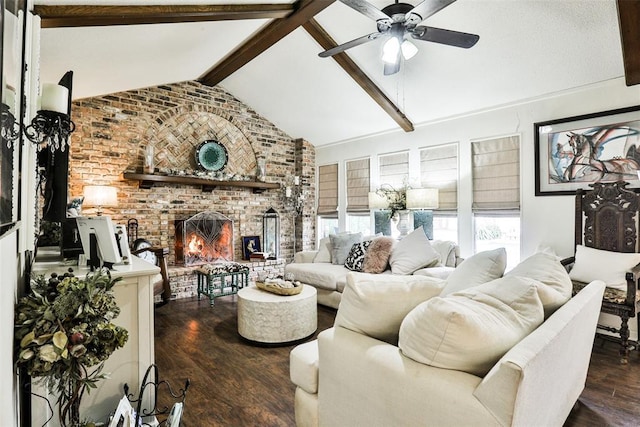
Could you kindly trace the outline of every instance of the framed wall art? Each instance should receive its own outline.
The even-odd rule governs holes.
[[[589,184],[596,182],[613,182],[622,180],[630,183],[629,188],[640,188],[640,105],[625,108],[537,123],[534,124],[535,152],[535,196],[554,195],[573,195],[577,189],[588,188]]]
[[[243,260],[249,260],[252,253],[257,252],[261,252],[260,236],[242,236],[242,242]]]

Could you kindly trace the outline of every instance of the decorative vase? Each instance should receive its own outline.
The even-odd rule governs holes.
[[[401,210],[397,211],[398,219],[397,228],[400,233],[400,238],[405,237],[412,228],[410,210]]]
[[[144,156],[143,171],[146,174],[150,174],[154,173],[155,168],[154,155],[154,145],[148,144],[145,148]]]
[[[261,157],[256,159],[256,180],[259,181],[264,182],[266,178],[266,159]]]

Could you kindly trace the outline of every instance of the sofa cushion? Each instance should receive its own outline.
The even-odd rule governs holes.
[[[442,266],[455,267],[456,265],[456,251],[458,247],[455,242],[449,241],[434,240],[430,242],[433,249],[439,254],[440,258],[440,263]]]
[[[366,253],[364,259],[363,267],[362,271],[368,273],[379,274],[385,271],[389,263],[389,258],[395,243],[395,239],[384,236],[382,237],[378,237],[373,240]]]
[[[391,266],[391,270],[393,274],[408,275],[421,268],[436,264],[440,261],[438,253],[432,247],[422,227],[419,227],[399,241],[394,247],[391,253],[389,262]]]
[[[502,276],[506,267],[506,251],[503,247],[494,250],[484,251],[477,253],[466,259],[447,277],[447,282],[441,296],[443,296],[481,284],[486,283]]]
[[[353,244],[349,253],[345,260],[344,265],[347,269],[358,272],[362,272],[366,253],[367,253],[368,249],[372,242],[372,240],[367,240],[362,242]]]
[[[331,263],[331,244],[329,236],[328,236],[321,239],[318,246],[318,251],[316,255],[313,260],[314,263],[318,263],[322,262]]]
[[[433,277],[441,279],[447,279],[448,277],[455,269],[454,267],[442,266],[437,266],[433,267],[428,267],[417,270],[412,274],[415,275]]]
[[[626,291],[627,287],[625,276],[627,271],[640,263],[640,254],[636,253],[623,253],[601,250],[596,249],[582,245],[576,246],[575,263],[569,274],[571,280],[588,283],[594,280],[603,280],[608,287]]]
[[[514,268],[505,274],[504,277],[513,276],[518,276],[529,279],[534,281],[538,287],[538,293],[543,305],[546,319],[556,310],[571,298],[572,290],[572,284],[569,275],[565,269],[553,254],[546,252],[539,252],[529,257],[521,262]]]
[[[290,353],[290,378],[293,383],[304,390],[308,393],[314,394],[318,392],[318,362],[319,358],[318,349],[318,343],[316,339],[296,346]]]
[[[353,245],[362,241],[362,233],[342,233],[344,234],[330,235],[331,253],[331,263],[335,265],[343,265]]]
[[[401,325],[399,336],[399,347],[406,356],[418,362],[442,368],[464,371],[479,376],[484,376],[499,359],[512,347],[540,325],[543,321],[543,307],[538,294],[536,285],[517,276],[512,276],[499,279],[444,297],[435,297],[419,305],[407,315]]]
[[[294,279],[306,284],[310,284],[317,288],[333,291],[340,290],[344,285],[346,279],[346,275],[349,271],[342,265],[335,265],[328,263],[307,263],[303,264],[292,263],[285,265],[285,274],[293,273]]]
[[[376,275],[361,273],[348,273],[347,278],[347,284],[343,292],[334,325],[349,329],[395,345],[398,339],[398,334],[402,320],[412,309],[422,302],[439,294],[444,284],[444,280],[420,276],[399,276],[390,274]]]

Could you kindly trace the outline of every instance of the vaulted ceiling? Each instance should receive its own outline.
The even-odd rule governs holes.
[[[188,0],[141,0],[137,1],[35,0],[35,13],[42,17],[40,69],[42,82],[55,82],[68,70],[74,70],[74,99],[82,98],[188,80],[198,80],[207,85],[220,85],[293,137],[301,137],[318,146],[400,129],[411,131],[415,126],[498,107],[625,76],[628,84],[640,83],[638,20],[640,13],[637,1],[590,0],[458,0],[424,21],[425,25],[478,34],[481,40],[471,49],[461,49],[429,42],[414,41],[420,51],[393,76],[383,76],[380,39],[354,48],[332,58],[318,58],[318,53],[330,47],[376,31],[375,22],[337,0],[272,0],[268,3],[257,0]],[[369,0],[381,10],[393,0]],[[415,5],[420,0],[405,0]]]

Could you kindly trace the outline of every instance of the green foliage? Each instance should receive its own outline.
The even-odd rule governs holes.
[[[70,274],[59,276],[55,273],[48,279],[40,275],[32,281],[30,294],[20,299],[15,310],[15,350],[17,367],[25,367],[30,377],[43,378],[52,393],[56,394],[61,411],[61,418],[70,416],[70,405],[79,405],[83,392],[95,388],[98,381],[107,377],[102,371],[103,363],[117,349],[123,347],[128,338],[128,330],[111,323],[120,313],[112,289],[114,284],[122,278],[112,279],[108,271],[99,270],[81,279]],[[92,372],[86,370],[97,365]]]

